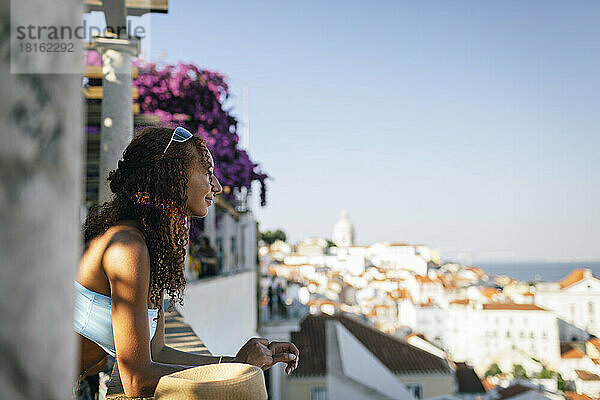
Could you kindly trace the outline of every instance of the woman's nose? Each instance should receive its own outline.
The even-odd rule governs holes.
[[[222,191],[222,187],[218,179],[214,176],[213,177],[214,180],[213,185],[213,191],[215,195],[221,193]]]

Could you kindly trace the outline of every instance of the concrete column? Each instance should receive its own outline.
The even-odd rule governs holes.
[[[39,57],[48,63],[35,66],[52,73],[64,68],[75,72],[70,74],[10,74],[9,27],[11,2],[3,0],[0,4],[0,19],[3,27],[0,34],[0,153],[0,399],[22,400],[29,399],[70,399],[76,374],[76,338],[73,329],[73,281],[81,249],[79,214],[82,196],[83,137],[81,87],[82,64],[77,60],[70,65],[67,57]],[[18,4],[31,14],[43,17],[48,26],[76,26],[81,20],[83,2],[62,0],[52,1],[33,0]],[[12,19],[13,27],[31,23],[25,12],[22,18]],[[81,41],[73,40],[75,50],[81,52]]]
[[[121,158],[124,150],[133,137],[132,69],[132,60],[139,52],[139,40],[135,38],[126,39],[102,36],[95,38],[94,46],[102,57],[103,81],[103,93],[101,119],[101,135],[99,176],[100,180],[99,189],[99,204],[109,200],[111,193],[106,180],[109,172],[117,167],[118,162]]]
[[[242,255],[241,262],[244,269],[250,269],[254,270],[257,266],[257,249],[256,226],[256,221],[251,211],[240,216],[240,221],[243,230],[244,242],[242,245]]]
[[[283,364],[278,364],[270,369],[271,384],[270,391],[272,400],[282,400],[282,392],[281,388],[282,374],[282,368],[284,371],[285,367]]]

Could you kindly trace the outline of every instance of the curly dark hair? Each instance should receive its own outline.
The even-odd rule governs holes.
[[[83,226],[84,241],[87,242],[101,234],[121,220],[133,219],[139,222],[149,251],[150,261],[150,278],[149,297],[154,306],[162,311],[161,296],[164,290],[170,298],[169,310],[177,302],[183,306],[183,293],[185,286],[184,263],[189,236],[190,219],[186,218],[189,214],[186,208],[187,199],[188,173],[193,162],[198,158],[201,166],[209,171],[211,167],[208,147],[203,139],[195,135],[184,143],[172,142],[166,153],[162,153],[172,137],[173,130],[169,128],[155,127],[146,127],[136,133],[133,139],[124,152],[123,159],[118,162],[118,168],[109,173],[110,188],[114,195],[111,200],[91,208]]]

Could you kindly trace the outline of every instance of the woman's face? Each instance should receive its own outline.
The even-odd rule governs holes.
[[[208,156],[210,160],[211,169],[207,170],[201,163],[198,155],[192,164],[189,177],[187,208],[190,212],[191,216],[204,217],[208,214],[208,209],[212,204],[214,200],[214,196],[221,192],[222,188],[218,180],[214,175],[214,162],[211,154],[209,152]]]

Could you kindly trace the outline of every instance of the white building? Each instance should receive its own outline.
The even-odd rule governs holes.
[[[424,276],[427,275],[427,260],[420,255],[417,251],[416,246],[409,245],[401,243],[395,243],[391,244],[384,242],[380,242],[370,246],[367,253],[369,258],[373,265],[391,270],[395,269],[411,271],[418,275]]]
[[[333,270],[338,271],[341,273],[357,276],[364,272],[367,264],[366,252],[366,248],[362,246],[352,246],[348,247],[338,248],[335,255],[327,257],[327,265]]]
[[[423,334],[426,340],[443,349],[445,348],[445,342],[447,342],[449,310],[440,307],[434,304],[426,304],[414,305],[409,299],[405,299],[398,303],[398,311],[399,325],[408,327],[414,333]]]
[[[591,269],[577,269],[561,281],[553,285],[541,285],[536,288],[535,299],[535,303],[543,307],[554,311],[558,317],[577,328],[586,331],[595,336],[600,336],[600,279],[593,276]],[[576,330],[565,331],[563,340],[568,341],[575,339],[588,339],[579,337]],[[570,335],[575,337],[567,337]]]
[[[316,237],[312,237],[301,240],[296,246],[296,254],[300,255],[309,256],[321,256],[325,254],[327,247],[327,241],[323,238]]]
[[[339,247],[348,247],[354,245],[354,229],[352,224],[348,218],[347,210],[343,209],[340,218],[334,226],[332,234],[332,241]]]
[[[532,357],[542,361],[551,368],[557,368],[560,361],[558,330],[556,317],[553,312],[531,304],[496,304],[490,303],[473,307],[466,305],[451,304],[448,322],[448,333],[445,345],[448,352],[455,361],[466,361],[473,365],[479,373],[483,373],[493,363],[497,363],[502,370],[510,371],[515,364],[521,364],[529,373],[537,371],[541,368],[539,364],[532,361]]]
[[[445,343],[447,340],[448,321],[449,315],[448,309],[444,309],[434,304],[422,304],[416,308],[416,325],[413,331],[423,333],[426,339],[440,348],[444,348]]]

